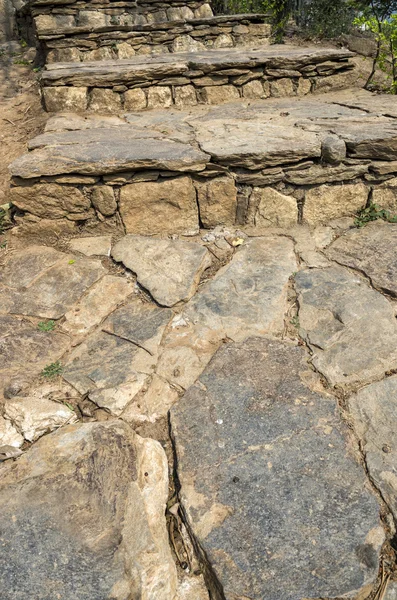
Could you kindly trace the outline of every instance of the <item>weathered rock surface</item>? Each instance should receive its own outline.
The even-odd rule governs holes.
[[[70,344],[66,336],[56,332],[43,332],[23,320],[10,316],[0,316],[0,346],[1,350],[0,377],[1,384],[0,391],[0,399],[3,393],[8,395],[12,389],[15,396],[36,376],[41,372],[44,367],[58,360],[64,353]]]
[[[368,592],[377,575],[380,546],[383,540],[376,500],[366,483],[363,469],[355,461],[350,452],[346,431],[338,417],[335,401],[310,390],[303,381],[303,372],[308,369],[305,354],[301,347],[273,340],[251,338],[240,344],[230,344],[219,351],[198,381],[171,411],[172,434],[176,448],[182,501],[190,526],[214,571],[207,571],[207,582],[215,599],[234,600],[238,598],[285,600],[353,595],[359,591]]]
[[[189,300],[196,291],[200,278],[205,269],[209,267],[211,263],[210,254],[206,248],[197,244],[178,240],[168,240],[139,236],[127,235],[116,244],[112,251],[112,256],[116,261],[121,262],[136,274],[138,282],[145,288],[160,305],[167,306],[172,306],[181,301]]]
[[[2,312],[41,317],[52,319],[58,319],[79,299],[88,288],[104,275],[105,271],[100,262],[92,259],[78,258],[56,251],[51,248],[36,246],[31,246],[28,254],[22,250],[10,256],[0,276],[0,288],[3,303]]]
[[[111,244],[111,236],[110,235],[106,236],[98,236],[72,239],[69,244],[70,249],[81,253],[87,256],[110,256]]]
[[[366,205],[369,193],[369,188],[362,183],[341,184],[343,185],[329,185],[325,184],[307,191],[303,211],[303,215],[304,221],[311,225],[317,225],[321,223],[326,223],[332,219],[343,216],[350,216],[355,214]]]
[[[170,180],[139,182],[129,185],[125,185],[120,191],[120,212],[127,233],[146,234],[169,233],[183,233],[198,231],[199,223],[195,189],[190,178],[184,176]]]
[[[108,408],[114,414],[119,415],[123,410],[144,387],[155,367],[158,355],[158,347],[165,329],[173,314],[169,309],[164,310],[136,299],[128,304],[116,310],[103,324],[103,331],[96,332],[72,352],[62,376],[82,394],[88,394],[90,399],[102,407]]]
[[[69,173],[77,173],[91,175],[111,173],[127,170],[152,168],[168,169],[178,171],[201,171],[209,160],[206,154],[187,145],[169,140],[160,134],[123,125],[123,127],[101,128],[80,131],[45,134],[36,138],[34,146],[30,146],[33,151],[14,161],[12,168],[12,175],[30,179],[40,175],[48,176]]]
[[[100,323],[103,319],[121,304],[134,292],[134,286],[132,282],[125,278],[110,275],[106,275],[93,285],[82,299],[72,308],[65,315],[65,320],[62,324],[62,329],[70,333],[79,334],[84,334]]]
[[[391,224],[380,220],[369,224],[363,228],[350,230],[336,240],[327,250],[327,255],[333,260],[339,263],[356,269],[363,272],[370,278],[373,285],[381,290],[396,296],[397,292],[397,224]]]
[[[369,475],[392,511],[395,519],[397,515],[397,479],[396,475],[397,457],[397,450],[395,442],[395,432],[397,424],[397,376],[392,376],[363,388],[349,398],[348,402],[356,433],[360,439]]]
[[[95,423],[71,425],[41,439],[15,463],[2,465],[0,482],[2,547],[0,566],[4,600],[11,600],[26,597],[51,598],[59,594],[66,600],[102,600],[107,597],[122,600],[133,597],[174,600],[176,592],[176,571],[169,547],[164,513],[168,494],[168,468],[165,453],[158,442],[138,437],[125,422],[115,421],[108,423]]]
[[[219,346],[222,339],[242,340],[250,335],[262,335],[270,332],[282,333],[284,325],[284,315],[287,305],[287,291],[288,279],[297,268],[292,241],[286,238],[269,237],[253,239],[239,249],[229,264],[221,269],[212,281],[205,285],[202,289],[187,305],[182,314],[175,317],[170,331],[165,340],[165,348],[160,358],[157,373],[169,381],[177,384],[185,389],[195,381]]]
[[[54,402],[45,398],[25,397],[15,397],[6,401],[4,408],[4,414],[22,434],[26,440],[32,442],[36,440],[48,431],[51,431],[67,424],[71,424],[77,421],[77,415],[69,408],[63,404]]]
[[[0,415],[0,448],[6,446],[11,446],[15,448],[19,448],[24,442],[23,436],[19,434],[16,428],[11,424],[9,420],[5,419]]]
[[[384,296],[371,288],[364,279],[340,267],[332,267],[322,270],[317,269],[300,271],[296,276],[296,287],[298,292],[299,314],[301,333],[313,351],[313,365],[327,378],[331,385],[351,387],[381,377],[386,372],[397,367],[397,324],[392,305]]]

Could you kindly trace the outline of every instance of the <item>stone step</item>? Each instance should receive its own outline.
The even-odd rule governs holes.
[[[101,28],[111,28],[115,26],[133,26],[188,19],[212,17],[213,13],[209,3],[205,0],[181,0],[173,1],[145,0],[141,2],[126,2],[102,3],[95,4],[88,2],[76,2],[62,6],[57,3],[52,3],[45,6],[34,4],[30,7],[31,13],[34,20],[36,32],[39,39],[48,36],[58,35],[62,36],[77,32],[86,33]]]
[[[305,95],[316,89],[345,87],[357,78],[353,69],[354,65],[348,60],[354,55],[348,51],[328,48],[276,45],[260,50],[235,48],[169,55],[151,56],[136,56],[130,59],[94,62],[48,64],[41,77],[41,82],[45,106],[50,113],[64,110],[120,113],[124,110],[177,106],[190,106],[198,104],[217,104],[243,97],[248,99],[286,96]]]
[[[70,230],[79,225],[116,228],[122,223],[128,233],[148,234],[161,233],[187,233],[224,224],[238,224],[256,228],[271,227],[289,227],[299,222],[315,225],[340,217],[353,215],[371,199],[381,207],[397,214],[397,110],[394,98],[388,95],[374,95],[361,89],[292,99],[276,99],[231,103],[216,107],[197,107],[184,111],[169,109],[126,114],[122,117],[64,114],[48,120],[45,133],[30,141],[29,151],[11,164],[13,183],[9,197],[20,212],[16,218],[26,229],[51,228]]]
[[[90,27],[75,27],[62,33],[57,29],[39,35],[46,63],[61,62],[74,62],[100,60],[127,59],[137,54],[163,54],[188,51],[199,51],[211,48],[228,48],[238,46],[263,46],[269,43],[271,28],[266,22],[263,14],[251,15],[231,15],[150,23],[143,25],[121,25]]]

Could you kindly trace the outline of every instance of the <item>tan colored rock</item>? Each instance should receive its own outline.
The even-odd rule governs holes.
[[[311,91],[311,87],[312,85],[310,79],[306,78],[299,78],[298,82],[297,91],[297,95],[299,96],[303,96],[309,94]]]
[[[95,88],[90,92],[89,110],[93,112],[99,112],[97,113],[106,112],[120,112],[122,108],[121,98],[119,94],[114,92],[110,89],[100,88]]]
[[[85,219],[85,213],[90,207],[90,200],[76,187],[48,183],[29,186],[11,188],[9,195],[10,201],[18,208],[43,218],[50,219],[59,219],[66,216],[76,215],[78,221],[79,214],[81,219]]]
[[[211,259],[208,250],[203,246],[195,243],[178,240],[161,239],[132,235],[127,235],[117,242],[112,251],[112,256],[116,261],[121,262],[129,269],[136,273],[138,282],[145,288],[161,306],[172,306],[180,302],[189,300],[195,293],[202,274],[211,264]]]
[[[378,186],[374,186],[373,191],[372,199],[373,203],[377,204],[381,208],[390,211],[394,216],[397,212],[397,178],[393,178],[385,182]]]
[[[149,600],[176,600],[178,583],[175,564],[171,554],[165,516],[166,504],[168,497],[168,467],[166,455],[159,442],[138,436],[127,424],[118,419],[102,423],[88,423],[71,425],[44,437],[14,463],[5,463],[2,469],[2,480],[0,488],[2,540],[10,550],[3,582],[5,589],[11,589],[18,573],[18,589],[24,597],[38,598],[42,595],[53,596],[54,584],[54,570],[56,570],[56,592],[65,600],[112,597],[119,600],[137,597]],[[41,569],[19,569],[24,560],[28,564],[39,559]],[[69,574],[73,564],[73,579]]]
[[[196,187],[197,191],[200,215],[200,219],[205,228],[212,228],[218,225],[230,225],[235,223],[237,206],[237,191],[233,177],[225,176],[207,180],[203,183],[196,182]]]
[[[257,208],[254,218],[254,225],[260,227],[290,227],[297,224],[298,218],[298,208],[296,199],[292,196],[285,195],[270,187],[263,188],[254,188],[250,200],[250,204]]]
[[[215,39],[213,47],[217,49],[226,48],[230,48],[234,46],[233,38],[228,34],[221,34]]]
[[[114,192],[112,187],[103,185],[104,186],[98,186],[93,189],[91,197],[92,203],[97,210],[104,216],[111,216],[116,212],[117,208],[117,203],[114,196]]]
[[[193,85],[188,85],[184,86],[175,86],[174,91],[175,105],[179,107],[190,106],[196,105],[197,103],[196,91]]]
[[[83,62],[92,61],[96,61],[113,60],[114,56],[111,48],[106,46],[107,47],[100,47],[90,51],[82,54]]]
[[[172,106],[172,97],[171,88],[167,86],[157,86],[149,88],[148,94],[148,99],[147,104],[148,108],[166,108]]]
[[[240,96],[237,88],[232,85],[225,85],[221,86],[214,86],[204,87],[202,91],[202,96],[204,100],[207,104],[214,105],[222,104],[221,103],[238,99]]]
[[[124,94],[124,106],[125,110],[132,110],[132,111],[145,109],[147,105],[147,100],[144,91],[140,88],[135,89],[127,90]]]
[[[122,187],[120,193],[120,213],[127,233],[149,234],[162,233],[182,233],[198,229],[198,213],[195,188],[189,176],[183,176],[173,179],[166,179],[153,182],[140,182]]]
[[[77,415],[69,408],[66,405],[42,398],[26,397],[15,397],[6,401],[4,408],[4,414],[21,433],[26,440],[32,442],[36,440],[48,431],[52,431],[67,424],[73,423],[77,421]]]
[[[207,4],[203,4],[198,8],[194,10],[194,18],[210,18],[213,16],[213,12],[211,8],[211,5],[206,3]]]
[[[121,42],[116,45],[117,54],[119,59],[127,59],[133,57],[136,53],[134,49],[131,45],[126,42]]]
[[[315,225],[325,223],[334,218],[355,214],[359,209],[365,206],[368,198],[369,188],[360,182],[355,184],[337,185],[322,185],[311,189],[306,192],[305,202],[303,209],[303,219],[310,225]]]
[[[352,70],[323,77],[317,77],[315,81],[315,92],[324,93],[346,88],[353,86],[358,83],[364,82],[365,79],[359,69],[352,69]]]
[[[47,56],[47,63],[66,62],[80,62],[81,56],[81,52],[76,48],[60,48],[58,49],[54,49],[49,52]]]
[[[287,78],[283,78],[279,79],[276,79],[270,82],[271,96],[276,98],[287,97],[295,95],[293,83],[291,79]]]
[[[111,242],[111,235],[107,235],[103,236],[99,236],[79,238],[72,239],[69,244],[69,248],[73,251],[79,252],[87,256],[110,256]]]
[[[0,416],[0,448],[3,446],[10,446],[18,448],[23,444],[24,440],[23,436],[19,434],[16,428],[12,425],[10,421]]]
[[[128,405],[122,414],[122,419],[130,424],[137,425],[144,422],[149,422],[154,423],[159,419],[167,416],[169,409],[178,401],[179,395],[175,388],[171,387],[168,383],[156,375],[154,375],[150,384],[146,392]]]
[[[205,48],[204,44],[187,34],[183,34],[176,37],[173,42],[172,47],[172,53],[191,52],[198,52],[206,49]]]
[[[251,99],[257,99],[266,97],[266,93],[260,80],[252,80],[243,86],[243,97]]]
[[[134,399],[138,396],[140,399],[140,392],[146,389],[150,378],[148,375],[141,373],[136,373],[131,378],[129,382],[114,388],[109,388],[94,392],[91,392],[89,398],[101,408],[106,408],[112,415],[119,416],[123,413],[124,409],[128,409],[129,405],[131,404],[135,406],[138,402],[140,407],[141,403],[140,400],[134,403]]]
[[[87,103],[88,99],[86,87],[68,87],[65,86],[61,87],[46,87],[42,90],[46,112],[57,112],[61,111],[84,112],[87,108]]]
[[[103,319],[125,301],[128,296],[132,294],[134,290],[132,282],[125,278],[109,275],[105,275],[102,279],[97,282],[90,288],[88,292],[78,303],[65,314],[65,321],[62,326],[64,330],[72,334],[81,334],[86,333],[101,322]]]

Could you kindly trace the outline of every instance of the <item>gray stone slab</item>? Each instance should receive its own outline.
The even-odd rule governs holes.
[[[99,390],[112,389],[116,390],[120,386],[136,381],[138,373],[148,374],[152,372],[157,360],[158,346],[165,328],[173,313],[167,309],[160,309],[152,305],[136,299],[113,312],[103,324],[102,331],[93,334],[72,352],[65,367],[63,377],[81,393],[94,393]]]
[[[326,252],[328,257],[339,263],[356,269],[363,272],[368,276],[375,287],[393,295],[397,297],[397,224],[393,224],[382,221],[376,221],[369,224],[363,228],[350,230],[333,242]]]
[[[200,278],[205,269],[211,265],[211,259],[208,250],[203,246],[193,243],[176,240],[167,240],[141,236],[128,235],[121,239],[112,250],[112,256],[116,261],[121,262],[135,273],[140,284],[149,291],[153,298],[160,304],[164,306],[172,306],[181,301],[189,300],[196,291]]]
[[[236,252],[231,261],[188,302],[183,312],[173,320],[165,338],[164,347],[158,364],[157,373],[168,381],[186,389],[197,379],[223,340],[231,339],[240,341],[251,335],[264,335],[270,333],[281,335],[284,329],[284,318],[288,306],[287,293],[289,278],[297,268],[296,258],[292,241],[285,237],[270,237],[251,239]]]
[[[253,67],[265,65],[269,68],[295,69],[311,64],[315,64],[327,61],[346,59],[354,55],[348,51],[326,48],[307,47],[303,48],[284,45],[274,45],[269,48],[261,49],[229,48],[227,52],[220,50],[208,50],[200,52],[178,53],[174,55],[163,54],[154,56],[136,56],[126,60],[113,60],[92,62],[58,63],[47,65],[46,69],[42,74],[41,78],[44,85],[104,86],[147,81],[172,76],[182,75],[192,69],[202,70],[206,72],[237,67]]]
[[[78,132],[69,132],[39,136],[38,142],[33,141],[32,146],[37,148],[14,161],[10,167],[12,175],[27,179],[39,176],[47,176],[71,173],[98,175],[130,170],[157,169],[180,171],[199,171],[204,169],[209,157],[202,152],[186,144],[170,141],[160,134],[145,132],[130,126],[101,128]],[[48,140],[50,145],[40,148]]]
[[[212,122],[208,117],[195,120],[196,137],[202,150],[210,155],[214,161],[233,166],[245,167],[249,169],[256,169],[294,162],[309,158],[318,158],[321,154],[321,140],[315,132],[300,131],[298,136],[296,128],[289,123],[284,124],[279,121],[275,123],[271,123],[258,119],[254,120],[232,119],[222,120],[216,117]]]
[[[251,338],[240,344],[229,344],[218,352],[198,381],[171,411],[171,426],[177,454],[177,471],[181,486],[181,499],[190,525],[212,569],[207,571],[207,580],[215,600],[245,598],[256,600],[300,600],[304,598],[328,598],[354,595],[359,591],[368,592],[377,575],[380,545],[383,539],[376,500],[366,483],[364,471],[351,456],[346,430],[339,419],[335,401],[310,390],[304,382],[302,373],[308,369],[306,355],[301,347],[274,340]]]
[[[383,376],[385,372],[397,368],[397,325],[393,307],[385,297],[370,287],[363,278],[341,267],[331,267],[323,270],[316,269],[300,271],[296,276],[296,288],[298,293],[300,332],[313,351],[313,364],[328,380],[332,386],[353,387]]]
[[[397,463],[396,433],[397,427],[397,376],[392,376],[380,381],[369,385],[350,397],[348,403],[355,430],[360,439],[369,475],[391,510],[396,519],[397,515],[397,479],[396,475]]]

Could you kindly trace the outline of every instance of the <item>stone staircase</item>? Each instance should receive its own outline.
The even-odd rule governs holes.
[[[53,3],[37,0],[31,6],[37,34],[47,60],[41,79],[43,104],[52,115],[43,134],[30,142],[29,151],[10,166],[13,179],[11,199],[20,212],[16,218],[28,230],[39,226],[73,231],[77,228],[120,229],[129,233],[191,233],[203,228],[234,224],[267,227],[284,227],[303,222],[313,225],[356,212],[372,198],[386,208],[394,208],[394,187],[391,181],[397,171],[397,115],[393,96],[376,96],[349,86],[360,85],[351,51],[317,46],[268,45],[269,27],[258,14],[214,17],[208,4],[201,2],[170,3],[146,2]],[[232,47],[234,34],[243,35],[246,47],[220,48],[220,37]],[[153,32],[179,30],[180,37],[152,39]],[[263,40],[258,49],[258,37],[242,28],[254,28]],[[215,41],[208,32],[214,26],[220,36]],[[205,44],[195,47],[198,31]],[[57,58],[70,62],[53,62]]]
[[[106,1],[95,3],[80,1],[72,3],[64,2],[55,3],[38,1],[32,3],[32,14],[38,39],[46,61],[53,62],[123,59],[130,58],[136,54],[141,55],[186,51],[197,51],[212,48],[226,48],[256,44],[263,45],[269,42],[270,27],[264,14],[214,16],[210,4],[201,0],[179,0],[168,2],[155,1],[135,2],[127,0],[122,2]]]

